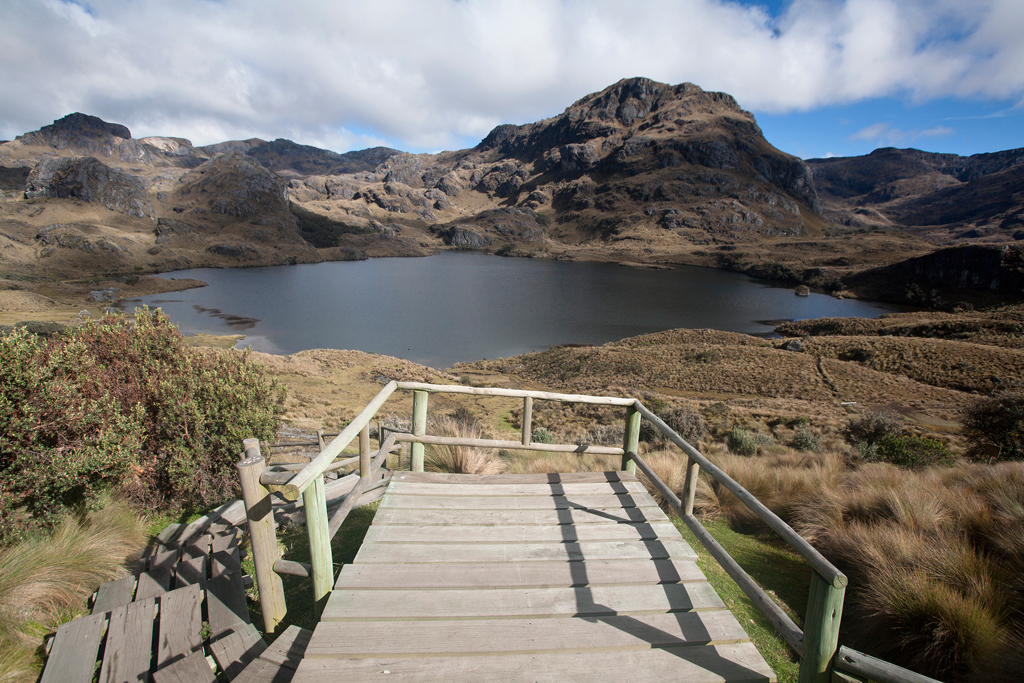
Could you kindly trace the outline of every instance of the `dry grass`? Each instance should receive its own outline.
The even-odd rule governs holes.
[[[526,451],[502,452],[505,467],[504,471],[511,474],[549,473],[590,472],[600,472],[618,470],[622,464],[619,456],[567,453],[553,453]]]
[[[427,444],[425,448],[424,459],[425,471],[470,474],[495,474],[503,471],[503,464],[496,456],[493,449],[464,446]],[[446,416],[431,421],[430,430],[431,435],[475,439],[485,438],[479,423],[471,423]]]
[[[51,535],[32,538],[0,551],[0,682],[36,681],[41,663],[36,653],[41,643],[41,636],[72,617],[85,607],[87,599],[98,586],[123,574],[126,560],[135,558],[144,544],[147,527],[125,505],[108,501],[99,509],[80,517],[68,516]]]

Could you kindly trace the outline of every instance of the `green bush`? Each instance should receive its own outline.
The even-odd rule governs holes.
[[[821,439],[809,429],[804,428],[798,430],[789,445],[794,448],[803,451],[818,452],[821,448]]]
[[[946,444],[941,441],[924,437],[905,435],[898,436],[887,435],[875,444],[875,459],[891,463],[900,467],[914,469],[934,465],[952,465],[956,459],[948,450]]]
[[[884,410],[882,411],[868,411],[858,418],[850,419],[845,432],[847,441],[852,444],[863,442],[870,444],[875,444],[881,441],[885,436],[899,436],[904,433],[903,420],[895,411]]]
[[[48,527],[66,510],[91,501],[108,488],[122,492],[138,507],[189,507],[210,505],[226,498],[238,486],[234,465],[244,437],[273,438],[283,396],[259,366],[249,361],[246,353],[206,351],[190,347],[165,315],[143,309],[132,322],[121,316],[110,316],[46,340],[19,330],[0,338],[0,544],[8,543],[34,527]]]
[[[729,450],[738,455],[750,457],[756,455],[758,449],[758,444],[753,434],[743,429],[737,427],[732,429],[727,439],[727,443]]]
[[[549,429],[542,427],[535,427],[531,433],[531,440],[536,443],[540,443],[549,444],[554,442],[554,435]]]
[[[1024,460],[1024,393],[1016,392],[1002,392],[977,400],[967,411],[963,426],[963,433],[970,443],[966,456],[976,460],[992,461],[999,460]]]

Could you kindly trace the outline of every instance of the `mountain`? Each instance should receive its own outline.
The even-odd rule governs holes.
[[[839,293],[849,288],[885,294],[886,267],[962,243],[996,247],[1022,237],[1023,149],[968,157],[887,148],[862,157],[802,160],[777,150],[764,137],[754,117],[726,93],[706,92],[693,84],[669,85],[632,77],[579,100],[554,117],[532,123],[498,125],[475,148],[431,154],[409,154],[382,147],[342,154],[286,140],[246,139],[198,147],[181,137],[132,138],[129,128],[77,112],[0,146],[0,232],[11,242],[0,255],[0,278],[25,275],[59,277],[68,272],[156,271],[199,266],[254,265],[431,253],[440,248],[473,249],[504,255],[619,262],[661,267],[682,263],[724,268]],[[996,281],[975,268],[1016,261],[972,255],[961,263],[964,283]],[[899,271],[900,292],[915,291],[912,279],[924,266]],[[947,270],[967,251],[935,260]]]
[[[896,227],[939,244],[965,238],[993,242],[1011,238],[1024,239],[1024,148],[964,157],[952,154],[936,154],[913,149],[883,148],[864,156],[808,160],[807,164],[813,171],[815,184],[826,208],[826,216],[836,223],[856,227]]]

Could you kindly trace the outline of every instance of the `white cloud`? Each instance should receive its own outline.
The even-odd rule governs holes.
[[[921,138],[945,136],[956,133],[955,129],[940,125],[924,130],[903,130],[891,127],[886,123],[875,123],[846,138],[850,141],[857,141],[862,140],[874,143],[883,143],[892,146],[906,145]]]
[[[361,1],[189,0],[91,0],[87,6],[56,0],[0,0],[0,139],[31,130],[74,110],[130,125],[135,135],[183,135],[200,144],[242,137],[285,137],[342,151],[385,141],[404,148],[433,149],[473,144],[497,123],[530,121],[555,114],[576,99],[625,77],[642,75],[672,84],[690,80],[707,89],[730,92],[747,108],[781,113],[895,94],[919,101],[940,97],[1024,98],[1024,3],[1014,0],[794,0],[778,19],[759,8],[725,0],[391,0]]]

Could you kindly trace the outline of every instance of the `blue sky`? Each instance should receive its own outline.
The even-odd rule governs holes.
[[[768,140],[782,150],[805,158],[862,154],[889,145],[968,155],[1024,146],[1024,0],[789,0],[770,2],[715,0],[339,0],[175,0],[0,0],[0,139],[9,139],[77,110],[129,126],[135,137],[158,135],[186,137],[198,145],[248,137],[285,138],[342,152],[383,144],[413,152],[469,147],[500,123],[526,123],[557,114],[574,101],[626,77],[645,76],[665,83],[693,82],[707,90],[727,91],[756,116]]]

